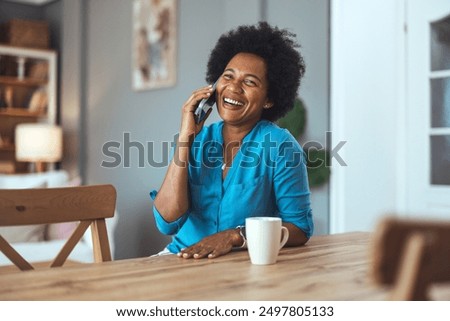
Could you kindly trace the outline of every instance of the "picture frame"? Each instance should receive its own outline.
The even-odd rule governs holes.
[[[178,28],[177,23],[178,7],[177,0],[133,0],[132,35],[132,87],[134,91],[140,91],[175,86],[177,75],[177,34]]]

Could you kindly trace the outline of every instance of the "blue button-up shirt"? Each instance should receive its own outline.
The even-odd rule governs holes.
[[[192,245],[209,235],[245,224],[245,218],[255,216],[272,216],[281,217],[282,221],[291,223],[304,231],[309,238],[313,231],[312,212],[310,206],[310,197],[304,152],[295,138],[286,130],[269,121],[261,120],[244,138],[242,143],[225,178],[222,179],[223,152],[222,121],[202,129],[195,139],[191,148],[189,170],[190,209],[174,222],[166,222],[154,206],[153,210],[157,227],[162,233],[173,235],[172,241],[167,248],[173,253],[178,253],[181,249]],[[158,192],[153,191],[150,194],[153,200]]]

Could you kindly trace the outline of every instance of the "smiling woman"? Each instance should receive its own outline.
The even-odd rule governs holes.
[[[157,226],[162,233],[173,235],[172,242],[167,246],[167,250],[184,258],[213,258],[230,252],[233,248],[246,246],[245,236],[241,228],[247,217],[257,216],[280,217],[284,225],[289,231],[288,247],[305,244],[313,233],[313,226],[308,183],[304,153],[296,139],[286,130],[272,123],[292,108],[305,67],[293,34],[261,21],[258,25],[240,27],[221,36],[210,56],[206,78],[209,83],[216,83],[216,88],[205,86],[194,91],[183,105],[181,127],[175,152],[160,190],[149,193],[154,200],[153,209]],[[196,123],[194,113],[200,101],[213,95],[216,99],[217,111],[223,121],[204,127],[205,120]]]
[[[238,127],[243,131],[250,130],[261,118],[263,110],[269,108],[273,105],[267,98],[267,89],[268,85],[265,60],[256,55],[248,53],[238,53],[229,62],[223,74],[218,80],[216,90],[217,106],[220,117],[229,125]]]

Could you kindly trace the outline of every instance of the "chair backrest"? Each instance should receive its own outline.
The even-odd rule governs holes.
[[[79,224],[50,265],[52,267],[62,266],[73,249],[91,225],[94,257],[95,262],[111,261],[111,256],[105,220],[114,216],[116,197],[116,189],[111,185],[93,185],[76,187],[31,189],[0,189],[0,226],[9,226],[71,222],[79,221]],[[28,262],[0,235],[0,250],[21,270],[30,270],[35,268]]]
[[[371,258],[372,262],[370,273],[374,281],[379,284],[393,285],[390,300],[430,300],[428,291],[431,284],[450,281],[450,221],[445,221],[418,219],[403,219],[392,217],[386,217],[378,224],[373,237]]]

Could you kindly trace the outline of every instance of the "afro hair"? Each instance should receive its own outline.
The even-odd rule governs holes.
[[[287,112],[293,108],[294,104],[300,84],[300,81],[304,74],[305,68],[304,60],[297,49],[300,47],[295,40],[295,35],[285,29],[270,26],[267,22],[260,22],[256,25],[247,25],[241,26],[222,35],[211,52],[207,66],[206,79],[207,83],[213,83],[221,76],[225,68],[231,59],[237,54],[242,52],[256,54],[265,60],[267,68],[268,88],[268,98],[273,104],[272,108],[263,110],[262,118],[272,121],[275,121],[284,116]]]

